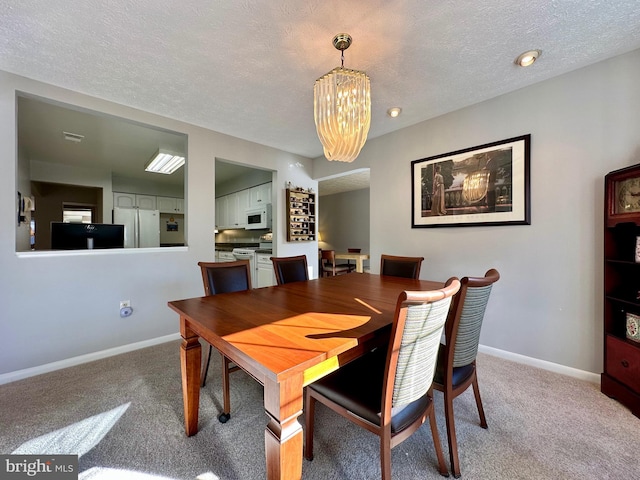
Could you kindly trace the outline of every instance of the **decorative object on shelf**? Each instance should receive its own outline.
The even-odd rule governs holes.
[[[626,338],[636,342],[640,342],[640,316],[630,313],[626,313]]]
[[[530,180],[529,176],[530,152],[530,134],[418,160],[411,161],[412,189],[412,228],[486,225],[530,225]]]
[[[631,167],[616,172],[626,172],[616,175],[608,176],[606,187],[606,195],[607,221],[609,225],[637,217],[640,212],[640,169],[635,169]]]
[[[314,88],[314,117],[318,136],[323,146],[325,157],[331,161],[352,162],[357,157],[366,141],[370,125],[371,113],[370,84],[369,78],[365,72],[344,68],[344,51],[353,43],[350,35],[342,33],[333,37],[333,44],[335,48],[341,51],[341,66],[334,69],[316,80]]]
[[[286,189],[286,207],[287,242],[316,241],[316,211],[315,194],[308,190],[297,187],[293,189]]]
[[[617,400],[631,410],[636,416],[640,416],[640,288],[638,281],[640,275],[639,248],[640,227],[640,197],[640,174],[640,164],[614,171],[606,175],[604,183],[605,191],[604,266],[604,291],[603,314],[604,346],[604,368],[601,377],[601,392]]]

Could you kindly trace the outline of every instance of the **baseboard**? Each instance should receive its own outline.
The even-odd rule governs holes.
[[[600,375],[594,373],[581,370],[555,363],[534,358],[482,345],[479,345],[479,351],[483,353],[519,363],[539,368],[572,377],[598,384],[600,383]]]
[[[65,368],[70,367],[152,346],[180,339],[179,332],[169,335],[100,351],[47,364],[0,375],[0,385]],[[598,384],[600,383],[600,375],[550,362],[486,346],[480,344],[479,351],[486,354],[528,365]]]
[[[132,351],[180,339],[181,338],[179,333],[172,334],[143,341],[104,350],[38,366],[0,375],[0,385],[12,382],[34,376],[78,365]]]

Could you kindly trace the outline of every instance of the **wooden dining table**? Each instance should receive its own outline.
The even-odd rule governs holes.
[[[363,273],[364,269],[364,260],[370,259],[369,254],[363,253],[357,253],[347,252],[349,253],[335,252],[335,260],[355,260],[355,271],[359,273]]]
[[[365,353],[376,345],[386,343],[398,296],[403,291],[431,290],[443,287],[444,282],[408,279],[381,275],[352,273],[343,275],[225,294],[172,301],[167,305],[180,315],[182,385],[186,435],[191,436],[198,432],[198,412],[200,389],[201,353],[199,336],[264,385],[264,407],[267,417],[265,433],[266,475],[268,479],[300,479],[302,472],[303,433],[298,418],[303,410],[303,387]]]

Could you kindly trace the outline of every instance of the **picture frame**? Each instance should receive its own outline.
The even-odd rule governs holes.
[[[412,228],[515,225],[530,225],[530,148],[531,134],[520,136],[417,160],[411,161],[412,203]]]

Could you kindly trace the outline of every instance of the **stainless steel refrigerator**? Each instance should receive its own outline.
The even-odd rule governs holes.
[[[124,233],[124,248],[132,248],[160,247],[160,214],[158,210],[147,210],[135,208],[114,208],[114,224],[121,224],[125,226]]]

